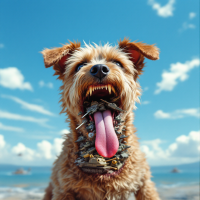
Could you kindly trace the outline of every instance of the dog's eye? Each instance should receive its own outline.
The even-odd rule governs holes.
[[[76,69],[77,73],[84,65],[85,67],[86,63],[82,63],[78,65]]]
[[[122,64],[120,62],[116,61],[114,61],[115,64],[120,67],[123,68]]]

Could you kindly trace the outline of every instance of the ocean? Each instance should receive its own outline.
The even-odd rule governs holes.
[[[50,167],[29,167],[9,165],[0,165],[0,199],[3,199],[7,197],[21,194],[25,194],[28,196],[38,198],[42,198],[43,194],[44,194],[44,190],[47,186],[49,181],[50,181],[51,169]],[[181,186],[195,185],[199,184],[199,163],[192,163],[194,164],[181,165],[179,166],[151,167],[152,176],[152,181],[155,181],[156,187],[161,188],[169,188]],[[18,168],[22,168],[28,172],[24,175],[17,175],[13,174]],[[170,173],[174,167],[178,167],[179,173]]]

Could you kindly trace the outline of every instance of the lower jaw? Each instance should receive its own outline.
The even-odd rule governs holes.
[[[109,177],[118,175],[122,170],[127,159],[129,155],[127,149],[125,148],[129,148],[125,143],[124,138],[128,137],[127,135],[126,137],[122,131],[125,129],[121,128],[121,132],[116,131],[116,134],[118,138],[120,145],[120,147],[115,155],[111,158],[105,158],[99,155],[94,147],[94,143],[88,146],[85,145],[86,143],[91,142],[95,140],[95,136],[93,136],[93,140],[91,137],[90,139],[85,137],[85,139],[81,142],[80,140],[79,147],[79,152],[76,153],[79,155],[75,162],[79,166],[82,171],[93,176]],[[121,126],[119,127],[124,127],[121,124],[121,122],[117,122],[114,118],[118,116],[113,115],[113,125],[115,128]],[[93,162],[96,164],[90,164],[91,158],[98,160],[100,159],[100,165],[99,162]],[[88,117],[88,121],[90,120],[90,123],[94,123],[94,120]],[[114,161],[114,163],[119,163],[113,166],[112,162],[108,161],[110,159]],[[89,132],[88,128],[89,124],[85,124],[88,131]],[[86,153],[91,151],[91,147],[93,147],[93,148],[91,152],[93,153]],[[118,114],[120,113],[115,111],[117,110],[111,112],[113,112],[114,115],[114,112]],[[94,134],[93,135],[95,135],[96,130],[93,130]],[[83,137],[85,136],[81,136],[79,137]],[[85,151],[85,153],[82,152]],[[111,108],[106,108],[109,109]],[[125,158],[124,156],[125,153]],[[118,162],[115,161],[120,161]]]
[[[120,174],[123,169],[125,165],[125,162],[122,167],[118,170],[117,171],[109,170],[105,170],[97,168],[81,168],[81,170],[89,175],[91,175],[93,177],[100,177],[104,179],[108,177],[108,178],[116,176]]]

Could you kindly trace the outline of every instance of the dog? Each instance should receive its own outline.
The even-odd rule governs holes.
[[[53,66],[55,73],[62,82],[61,91],[61,99],[62,109],[61,113],[66,113],[68,117],[67,121],[70,123],[70,133],[65,135],[62,151],[55,162],[52,171],[51,181],[45,192],[44,200],[127,200],[132,192],[137,200],[158,200],[160,199],[153,182],[151,180],[151,173],[144,154],[140,151],[138,139],[136,135],[136,130],[133,124],[135,103],[139,102],[139,98],[141,94],[141,88],[138,82],[138,77],[142,74],[144,65],[144,59],[156,60],[159,59],[159,49],[154,45],[150,45],[140,42],[132,42],[128,38],[118,41],[118,45],[112,46],[108,43],[104,45],[90,44],[86,44],[82,48],[79,42],[71,42],[59,48],[45,49],[41,52],[44,58],[44,63],[46,68]]]

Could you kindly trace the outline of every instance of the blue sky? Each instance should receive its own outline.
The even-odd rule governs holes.
[[[200,134],[199,129],[199,9],[199,0],[155,0],[133,1],[129,0],[121,1],[117,0],[113,1],[94,1],[90,0],[80,1],[26,1],[22,0],[16,1],[7,0],[0,3],[0,85],[0,163],[20,164],[33,165],[50,165],[60,151],[62,133],[67,132],[69,126],[65,122],[65,114],[59,115],[61,109],[58,102],[60,98],[59,89],[61,82],[57,81],[52,68],[45,69],[42,56],[39,52],[45,48],[58,47],[70,40],[78,40],[82,42],[109,43],[115,45],[120,38],[129,37],[132,41],[136,40],[151,44],[156,44],[160,51],[160,60],[156,61],[146,60],[146,66],[144,74],[140,77],[139,81],[143,89],[143,94],[141,98],[141,104],[137,105],[134,122],[141,145],[141,149],[146,153],[150,165],[176,164],[193,162],[198,160]],[[20,159],[17,153],[24,153]]]

